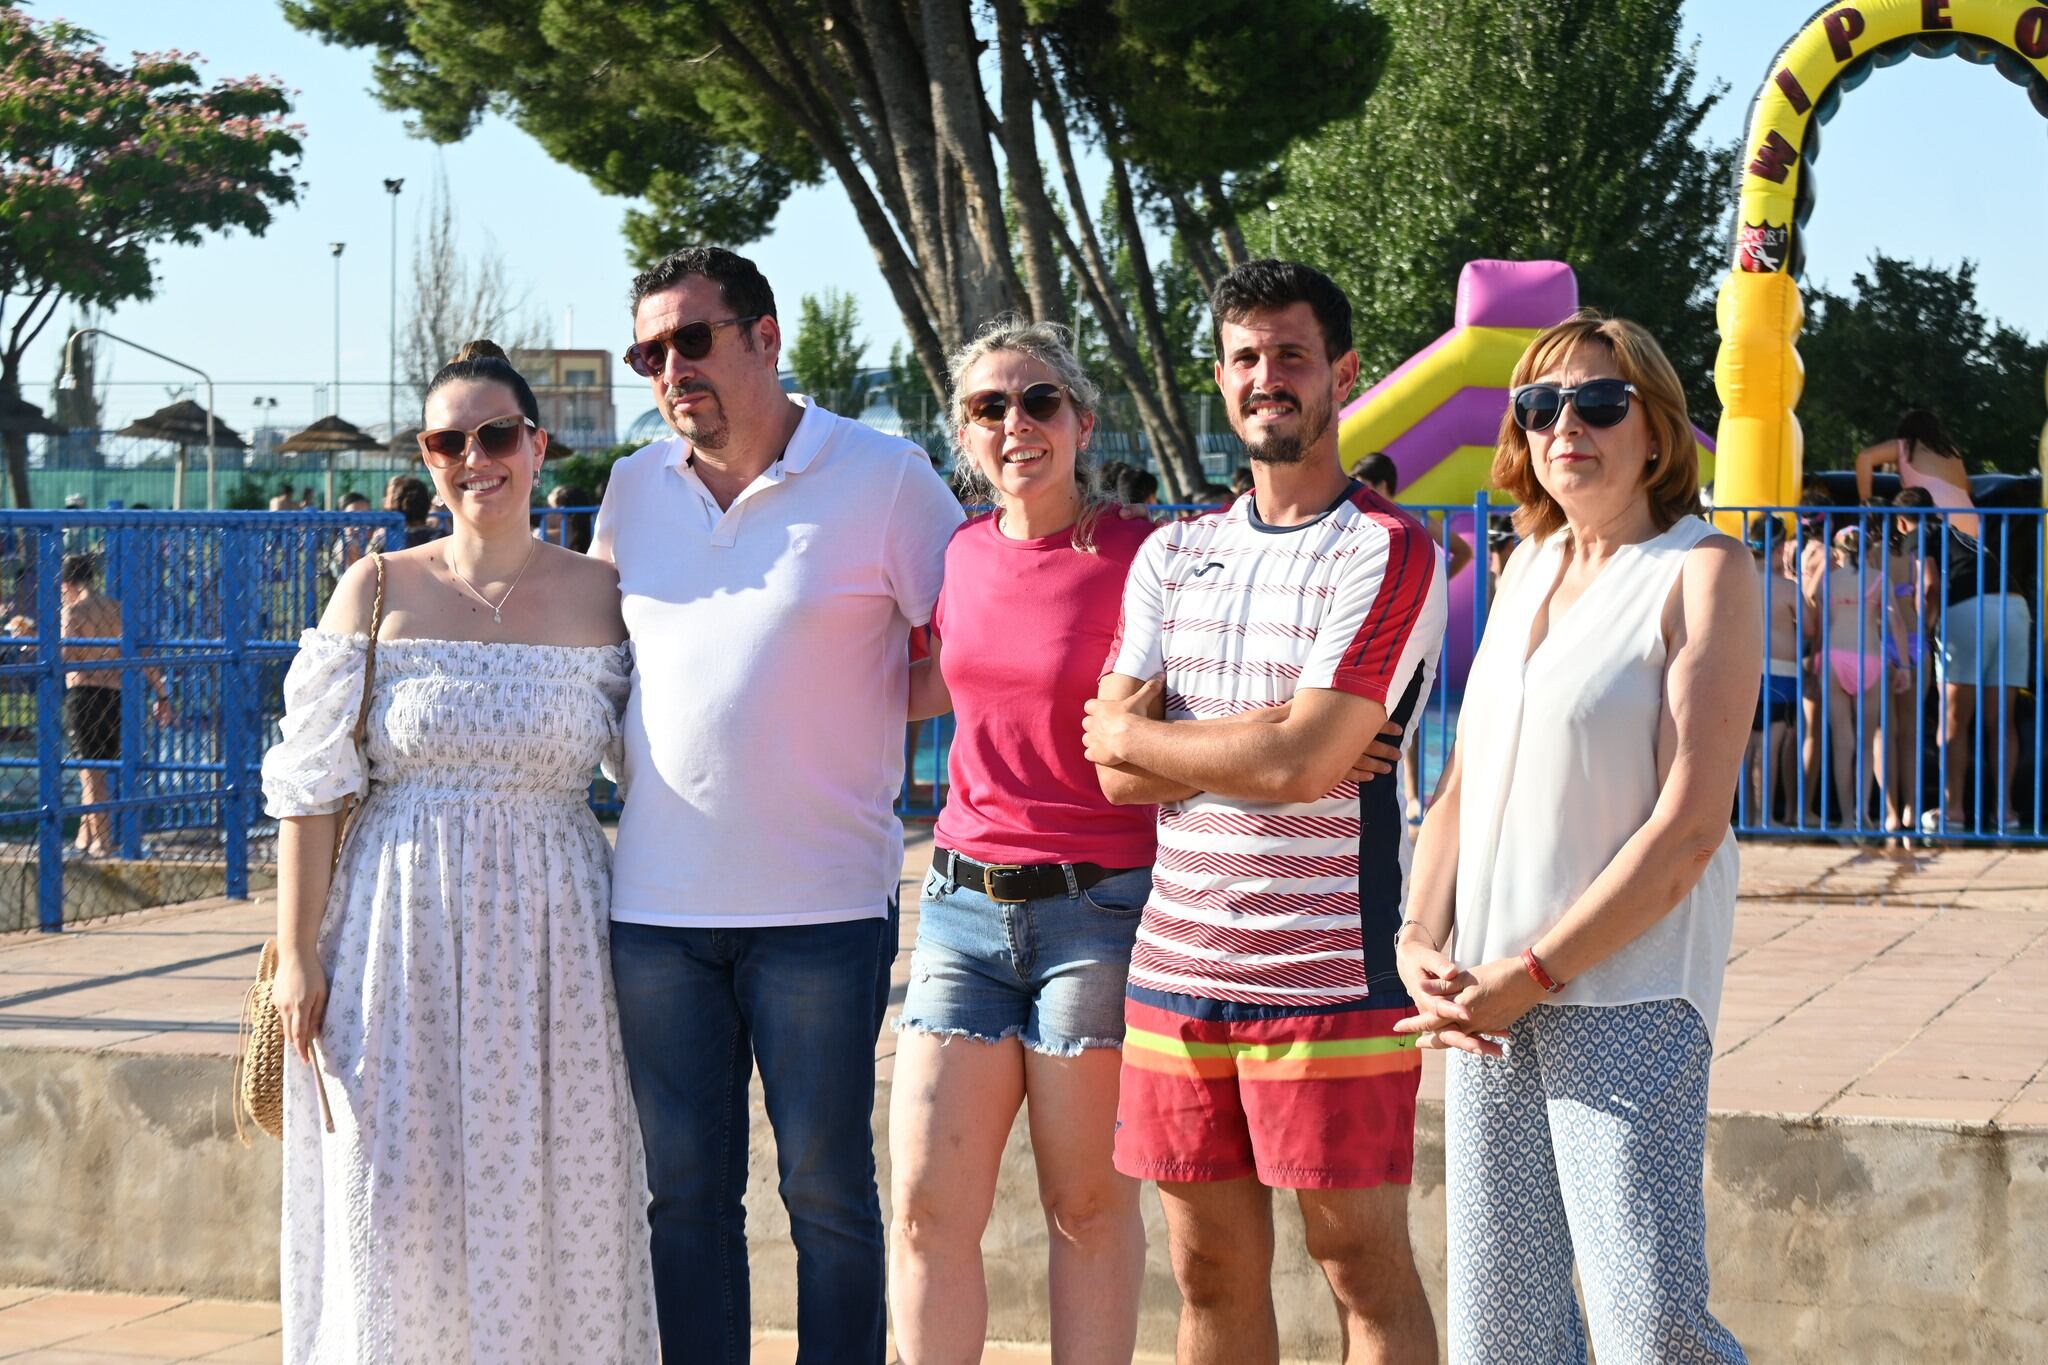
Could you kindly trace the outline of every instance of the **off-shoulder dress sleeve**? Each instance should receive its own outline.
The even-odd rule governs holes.
[[[633,663],[632,644],[628,641],[604,651],[596,685],[612,710],[609,737],[600,760],[600,775],[621,788],[620,795],[623,800],[623,745],[624,715],[630,694]]]
[[[261,771],[265,810],[273,818],[328,814],[338,811],[345,797],[361,792],[366,784],[364,765],[354,743],[354,728],[362,698],[366,637],[307,630],[285,680],[281,740],[264,755]]]

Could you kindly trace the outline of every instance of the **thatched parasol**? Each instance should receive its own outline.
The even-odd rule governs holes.
[[[331,511],[336,505],[334,455],[340,451],[381,450],[387,445],[384,440],[366,432],[336,415],[329,415],[284,440],[277,449],[283,454],[326,454],[326,505]]]
[[[218,449],[247,450],[247,442],[224,422],[210,415],[208,408],[188,399],[171,404],[129,424],[115,434],[167,441],[175,445],[173,497],[173,508],[183,508],[187,447],[201,444],[207,449],[207,504],[210,509],[216,505],[217,491],[216,453]]]
[[[183,446],[204,444],[208,438],[208,411],[197,402],[187,399],[169,405],[120,429],[118,435],[164,440]],[[224,421],[216,417],[212,422],[213,444],[217,449],[248,450],[248,442]]]
[[[32,435],[67,435],[66,429],[49,419],[37,405],[16,397],[0,397],[0,433]]]

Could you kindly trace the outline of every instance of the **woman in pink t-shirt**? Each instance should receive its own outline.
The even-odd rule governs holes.
[[[1104,499],[1086,454],[1099,394],[1071,354],[1064,328],[1003,318],[988,326],[952,360],[952,410],[967,501],[996,507],[958,527],[948,548],[929,661],[912,669],[912,718],[955,712],[948,801],[936,824],[933,868],[925,883],[896,1060],[890,1116],[892,1203],[890,1296],[897,1346],[906,1362],[976,1358],[986,1337],[987,1295],[979,1252],[1006,1140],[1025,1096],[1049,1235],[1052,1349],[1059,1359],[1128,1360],[1134,1348],[1145,1244],[1136,1184],[1111,1167],[1127,964],[1152,877],[1154,809],[1109,805],[1083,751],[1081,718],[1112,647],[1126,571],[1151,528]]]

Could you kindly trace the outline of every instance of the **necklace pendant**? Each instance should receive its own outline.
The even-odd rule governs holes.
[[[494,621],[498,624],[502,624],[502,616],[500,608],[494,608]]]

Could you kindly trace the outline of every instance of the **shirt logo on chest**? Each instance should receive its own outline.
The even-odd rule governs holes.
[[[1225,568],[1224,562],[1216,560],[1210,560],[1204,564],[1193,573],[1192,577],[1199,578],[1211,570],[1220,570]]]

